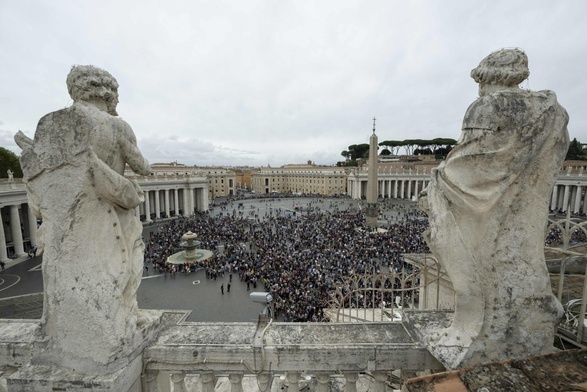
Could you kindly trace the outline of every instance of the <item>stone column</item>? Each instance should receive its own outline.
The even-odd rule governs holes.
[[[165,189],[164,192],[165,214],[168,219],[170,215],[170,210],[169,193],[169,189]]]
[[[269,389],[271,382],[272,377],[271,374],[267,373],[261,373],[257,375],[257,382],[260,391],[265,391],[269,390]]]
[[[191,188],[187,187],[183,189],[184,195],[184,215],[187,216],[191,216],[193,210],[192,203]]]
[[[241,373],[232,373],[228,375],[229,382],[231,383],[231,387],[230,391],[233,392],[243,392],[243,388],[242,384],[243,374]]]
[[[344,392],[357,392],[356,383],[358,380],[358,373],[352,372],[345,372],[344,375],[346,382],[344,388]]]
[[[148,223],[152,222],[151,218],[150,199],[150,191],[144,191],[145,199],[145,203],[144,201],[145,208],[146,222]]]
[[[412,180],[408,180],[407,185],[407,199],[410,200],[411,200],[412,192]]]
[[[394,182],[394,194],[393,192],[394,198],[396,198],[398,197],[398,181],[397,178]]]
[[[582,187],[581,185],[577,185],[576,187],[575,196],[575,201],[574,206],[573,213],[579,213],[580,211],[581,202],[582,196]]]
[[[215,386],[215,376],[213,372],[207,372],[200,374],[200,376],[201,388],[199,389],[203,392],[214,392]]]
[[[160,217],[160,209],[161,211],[160,204],[160,192],[159,190],[155,190],[155,214],[157,219],[161,218]]]
[[[208,187],[202,187],[201,190],[201,195],[203,206],[203,211],[207,211],[209,208]]]
[[[392,190],[391,185],[392,181],[391,179],[387,181],[387,192],[388,198],[391,198],[392,196]]]
[[[196,188],[196,192],[197,208],[198,211],[206,211],[208,208],[204,191],[204,188]]]
[[[568,205],[569,205],[569,209],[572,213],[573,212],[576,196],[577,191],[576,186],[572,185],[571,187],[570,185],[570,193]]]
[[[190,206],[191,206],[190,211],[190,216],[193,215],[194,215],[194,211],[196,210],[196,204],[195,199],[194,188],[190,188],[189,190],[189,194]]]
[[[200,197],[199,188],[195,188],[191,190],[193,199],[193,210],[196,211],[202,211],[201,206],[201,202]]]
[[[374,379],[374,387],[373,392],[386,392],[387,372],[381,371],[372,371],[371,373]]]
[[[20,218],[19,209],[20,204],[16,205],[10,205],[10,223],[12,238],[14,246],[15,256],[19,257],[27,254],[24,251],[24,247],[21,226],[21,222]]]
[[[557,209],[557,201],[558,191],[558,187],[555,183],[553,190],[551,198],[551,204],[550,209],[554,211],[555,210]]]
[[[5,262],[9,260],[8,258],[6,241],[4,229],[4,225],[2,221],[1,207],[0,210],[0,261]]]
[[[565,185],[564,190],[563,203],[562,208],[563,212],[566,212],[569,206],[568,206],[570,194],[570,187],[569,185]]]
[[[403,199],[404,197],[404,180],[400,180],[400,199]]]
[[[173,385],[173,392],[188,392],[188,391],[185,384],[185,379],[186,373],[184,372],[180,372],[182,373],[172,373],[171,376],[171,381]]]
[[[286,378],[288,382],[288,392],[299,392],[300,390],[299,386],[299,382],[301,375],[301,373],[297,372],[289,372],[286,374]]]
[[[178,190],[177,188],[173,190],[174,192],[174,205],[175,215],[178,216],[179,214],[179,203]]]
[[[157,371],[150,370],[146,372],[145,378],[147,387],[147,392],[162,392],[158,384],[158,377],[160,373],[161,372]],[[169,380],[167,383],[169,384]]]
[[[326,373],[319,373],[317,374],[316,375],[316,379],[318,384],[316,390],[316,392],[330,392],[330,374]]]
[[[38,245],[37,240],[37,219],[35,215],[33,213],[32,209],[28,203],[27,206],[28,215],[29,229],[29,235],[31,248]]]
[[[415,183],[415,190],[414,195],[416,196],[416,200],[418,198],[419,194],[419,185],[420,181],[418,180],[416,180]]]

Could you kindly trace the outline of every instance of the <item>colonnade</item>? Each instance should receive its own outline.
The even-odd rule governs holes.
[[[0,261],[5,262],[11,257],[18,257],[25,256],[30,249],[37,245],[37,221],[27,203],[16,203],[0,208]]]
[[[208,183],[205,177],[166,176],[162,179],[149,177],[136,178],[145,196],[145,201],[135,208],[135,213],[138,219],[146,223],[151,223],[154,219],[167,218],[179,215],[191,215],[197,212],[208,210]],[[37,238],[37,220],[29,207],[25,185],[19,179],[9,183],[5,182],[0,182],[0,262],[5,262],[12,258],[24,257],[29,250],[38,245]]]
[[[190,186],[184,187],[175,186],[171,187],[162,187],[158,186],[150,189],[146,187],[143,189],[145,200],[143,203],[135,208],[136,217],[145,222],[152,222],[154,219],[167,218],[179,215],[191,215],[195,212],[208,210],[208,191],[207,187],[194,187]]]
[[[549,207],[551,211],[562,212],[567,212],[569,209],[572,214],[587,214],[587,176],[571,176],[566,172],[561,172],[554,186],[550,200]],[[384,198],[411,199],[417,198],[420,192],[425,189],[428,185],[430,178],[429,174],[418,176],[396,176],[390,177],[380,175],[378,181],[378,196]],[[367,180],[366,175],[349,175],[348,180],[348,194],[354,199],[362,199],[366,197],[367,191]]]
[[[428,186],[429,180],[429,176],[422,176],[422,178],[408,177],[410,178],[378,179],[378,196],[382,198],[410,199],[417,198],[420,192]],[[361,199],[366,197],[367,191],[367,179],[350,180],[348,186],[350,196],[354,199]]]
[[[550,204],[550,210],[560,212],[565,212],[569,211],[574,214],[587,214],[587,183],[583,183],[579,181],[565,182],[555,184],[551,197]]]

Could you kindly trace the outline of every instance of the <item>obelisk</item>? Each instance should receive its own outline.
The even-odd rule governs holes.
[[[376,119],[374,117],[373,122],[373,133],[370,138],[369,160],[368,169],[367,194],[366,222],[368,226],[374,229],[377,228],[378,208],[377,209],[378,189],[378,180],[377,176],[378,168],[378,139],[375,133],[375,123]]]

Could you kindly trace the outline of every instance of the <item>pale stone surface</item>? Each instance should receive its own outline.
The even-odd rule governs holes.
[[[459,143],[432,174],[431,182],[420,204],[428,212],[430,223],[427,238],[431,251],[448,273],[456,293],[454,319],[451,326],[427,337],[432,351],[449,368],[545,353],[552,349],[555,324],[561,314],[561,306],[552,294],[544,257],[544,229],[548,211],[548,203],[555,179],[568,148],[569,138],[567,130],[568,116],[551,91],[535,92],[517,88],[529,74],[526,55],[516,48],[494,52],[485,59],[470,74],[479,84],[479,97],[467,110]]]
[[[40,392],[69,391],[74,392],[82,391],[103,392],[125,391],[123,392],[141,392],[141,383],[140,378],[142,363],[142,357],[137,357],[125,367],[111,374],[103,375],[92,375],[82,374],[69,369],[57,368],[52,366],[32,365],[28,364],[7,378],[7,387],[10,392],[27,392],[31,391]]]
[[[67,77],[68,90],[74,101],[72,106],[46,115],[40,120],[33,141],[20,132],[14,138],[23,150],[21,160],[30,205],[35,213],[43,222],[39,230],[40,242],[44,245],[43,274],[45,292],[42,331],[48,342],[47,350],[33,361],[41,365],[54,365],[94,374],[110,373],[129,363],[143,348],[149,335],[153,335],[158,314],[138,311],[136,293],[140,283],[143,256],[142,227],[133,210],[143,199],[143,193],[137,183],[123,177],[126,163],[141,176],[150,174],[150,166],[138,149],[133,131],[116,113],[118,97],[116,80],[106,71],[90,66],[75,66]]]

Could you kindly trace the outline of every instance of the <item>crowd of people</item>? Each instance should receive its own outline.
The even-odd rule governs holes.
[[[198,214],[191,217],[181,217],[160,226],[146,241],[145,262],[157,271],[164,273],[189,272],[200,267],[206,269],[206,277],[209,278],[227,273],[239,278],[250,289],[256,289],[259,283],[274,296],[275,316],[281,317],[286,321],[323,321],[325,317],[324,311],[330,299],[329,293],[344,282],[345,277],[356,274],[392,269],[398,271],[405,268],[402,253],[427,253],[428,249],[421,235],[427,226],[427,221],[415,208],[389,204],[382,208],[382,217],[393,212],[395,220],[384,227],[387,231],[375,234],[367,227],[360,206],[352,205],[338,199],[326,199],[322,197],[302,202],[292,201],[292,209],[277,208],[270,205],[278,199],[267,200],[266,211],[263,216],[239,213],[245,207],[226,204],[220,206],[222,213],[213,215],[206,213]],[[173,266],[166,263],[168,256],[181,250],[179,245],[181,234],[190,231],[199,234],[200,247],[214,251],[214,257],[197,265],[183,266]]]
[[[206,278],[212,279],[229,274],[231,283],[233,275],[254,291],[259,283],[274,296],[275,302],[275,315],[287,321],[323,321],[332,291],[343,285],[346,277],[358,274],[393,271],[398,272],[411,267],[404,262],[402,253],[425,253],[429,251],[422,235],[428,224],[426,217],[414,204],[400,203],[387,199],[380,203],[380,222],[387,222],[383,231],[375,234],[366,226],[361,202],[353,204],[336,198],[328,199],[323,197],[300,201],[272,197],[258,202],[265,203],[265,212],[261,217],[259,210],[253,207],[248,212],[244,205],[233,200],[216,206],[221,210],[215,214],[203,213],[170,221],[154,231],[146,242],[145,264],[163,274],[189,273],[201,268],[206,269]],[[197,232],[201,248],[212,250],[215,254],[211,259],[186,265],[171,265],[166,262],[168,256],[180,250],[181,234],[188,231]],[[362,303],[354,303],[350,298],[343,306],[379,306],[381,301],[392,302],[395,296],[392,291],[386,299],[379,291],[376,296],[365,296]],[[555,246],[561,243],[561,231],[553,226],[547,235],[546,244]],[[576,230],[571,241],[585,240],[584,232]],[[386,288],[395,287],[396,282],[385,281]],[[273,207],[286,204],[291,202],[291,208]]]

